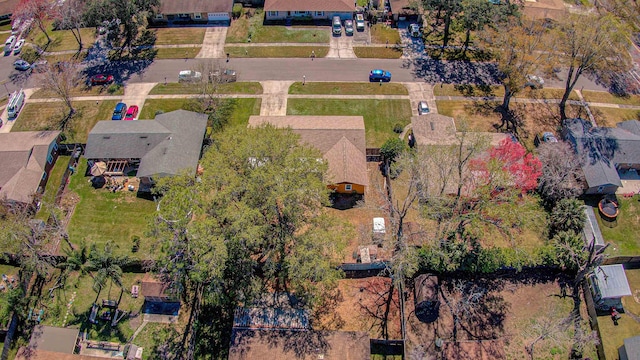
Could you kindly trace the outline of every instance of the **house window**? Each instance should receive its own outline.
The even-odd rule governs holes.
[[[53,148],[54,152],[56,150],[58,150],[58,144],[56,143],[55,142]]]
[[[322,17],[324,16],[324,12],[322,11],[316,11],[315,14],[317,17]]]
[[[190,18],[190,14],[186,14],[185,13],[177,15],[181,18]]]
[[[301,16],[307,15],[307,11],[295,11],[295,15],[303,15]]]
[[[156,14],[155,16],[156,17],[154,18],[159,20],[163,19],[163,15],[161,14]]]
[[[200,13],[195,13],[194,15],[194,19],[198,20],[202,18]]]
[[[352,191],[352,184],[346,184],[345,187],[345,191]]]
[[[278,16],[278,12],[276,11],[269,11],[268,13],[269,17],[274,17]]]
[[[53,160],[53,157],[50,153],[47,157],[47,162],[50,164],[52,164]]]
[[[597,190],[598,194],[599,193],[603,192],[604,188],[604,186],[599,186]]]

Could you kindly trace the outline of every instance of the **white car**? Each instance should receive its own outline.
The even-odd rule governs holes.
[[[420,101],[418,104],[418,111],[419,115],[427,114],[431,111],[430,110],[426,101]]]
[[[15,69],[18,70],[25,71],[30,69],[31,68],[29,63],[27,61],[20,59],[18,60],[16,60],[13,64]]]
[[[420,27],[418,24],[410,24],[408,29],[411,37],[419,37],[421,36]]]
[[[19,39],[14,46],[13,51],[14,55],[18,55],[21,51],[23,46],[24,46],[25,40],[23,39]]]
[[[526,75],[526,80],[525,87],[529,87],[533,89],[542,89],[544,85],[544,81],[541,77],[534,75]]]
[[[199,72],[191,70],[184,70],[179,72],[179,76],[178,78],[179,82],[181,82],[200,81],[202,77],[202,76],[201,72]]]

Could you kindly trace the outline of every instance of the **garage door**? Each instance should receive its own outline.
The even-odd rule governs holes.
[[[219,13],[208,13],[208,20],[211,21],[230,21],[229,14],[225,12],[221,12]]]

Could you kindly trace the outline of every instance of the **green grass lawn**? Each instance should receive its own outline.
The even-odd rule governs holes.
[[[387,47],[356,46],[353,47],[355,55],[359,58],[374,58],[393,59],[397,59],[401,57],[404,51],[401,48],[393,46]]]
[[[410,121],[412,113],[409,100],[344,100],[322,99],[303,99],[295,98],[288,100],[287,109],[287,115],[340,115],[363,116],[364,118],[366,133],[366,141],[367,147],[380,147],[387,139],[398,136],[393,131],[394,125],[399,124],[403,126],[407,125]]]
[[[640,119],[640,110],[626,109],[614,108],[596,107],[590,106],[590,109],[598,126],[602,126],[615,127],[617,123],[622,122],[628,120],[636,120]]]
[[[156,358],[158,354],[155,352],[155,348],[160,345],[166,344],[170,342],[180,341],[182,337],[178,335],[183,331],[180,329],[176,329],[176,325],[172,324],[148,323],[140,332],[135,339],[133,343],[144,348],[143,356],[143,360]]]
[[[246,126],[250,115],[259,115],[260,111],[261,99],[251,98],[236,98],[234,99],[226,99],[232,102],[233,109],[228,124],[232,126],[237,125],[242,125]],[[193,100],[187,99],[147,99],[140,114],[140,118],[147,119],[154,119],[158,110],[159,111],[168,112],[181,109],[191,110],[190,102]]]
[[[263,90],[261,84],[257,82],[235,82],[231,83],[216,84],[216,93],[225,94],[262,94]],[[169,83],[165,84],[161,83],[155,86],[149,93],[151,95],[178,94],[198,94],[202,92],[200,86],[192,86],[191,84],[183,83]]]
[[[143,259],[151,257],[154,252],[151,239],[146,236],[149,221],[155,210],[155,202],[137,197],[135,192],[123,191],[113,193],[104,188],[100,189],[94,189],[89,182],[89,177],[83,177],[87,166],[86,159],[82,158],[78,166],[78,170],[72,177],[67,191],[76,193],[80,197],[80,201],[77,205],[68,227],[70,241],[75,244],[79,244],[83,242],[88,245],[96,243],[100,247],[111,239],[119,246],[116,252]],[[141,240],[139,252],[135,253],[131,252],[133,236],[139,236]]]
[[[39,219],[46,221],[49,216],[51,207],[54,205],[55,197],[61,183],[62,177],[66,169],[70,159],[70,156],[59,156],[53,168],[49,174],[49,177],[41,200],[42,206],[36,217]]]
[[[631,105],[640,106],[640,95],[631,95],[624,97],[615,95],[607,92],[597,91],[593,91],[583,90],[582,93],[586,101],[591,102],[606,103],[626,105]]]
[[[68,123],[63,133],[66,137],[66,142],[77,142],[86,143],[88,134],[97,121],[110,119],[114,108],[118,101],[114,100],[106,100],[97,102],[91,101],[78,101],[72,102],[77,111]],[[30,131],[53,130],[60,129],[60,122],[66,115],[66,107],[60,102],[54,103],[27,103],[18,117],[12,131]]]
[[[202,44],[206,32],[206,28],[202,27],[186,27],[172,28],[162,28],[150,29],[156,36],[155,45],[168,45],[191,44]]]
[[[396,83],[389,83],[381,86],[377,83],[365,82],[367,83],[349,82],[308,82],[304,85],[300,82],[296,82],[289,87],[289,94],[318,94],[341,95],[408,95],[408,91],[404,85]]]
[[[116,86],[112,88],[116,90],[111,92],[110,93],[108,85],[104,86],[92,86],[80,85],[71,91],[71,97],[96,96],[117,96],[124,95],[124,86]],[[58,98],[60,97],[53,92],[42,89],[39,89],[32,94],[30,98],[31,99]]]
[[[625,338],[637,336],[640,332],[640,323],[628,314],[631,313],[637,316],[640,315],[640,304],[634,298],[634,296],[626,296],[622,298],[624,310],[628,313],[621,313],[621,318],[618,322],[618,326],[614,325],[610,316],[599,316],[597,320],[606,359],[618,359],[618,348],[622,346]],[[627,270],[625,271],[630,288],[634,295],[640,291],[640,270]]]
[[[460,84],[456,85],[452,84],[441,84],[437,83],[433,88],[435,96],[455,96],[478,97],[497,97],[501,99],[504,95],[504,87],[499,85],[482,85]],[[547,88],[533,90],[529,88],[524,88],[516,94],[515,98],[542,99],[561,99],[564,90]],[[579,100],[579,98],[575,92],[572,92],[569,98],[571,100]]]
[[[48,61],[49,63],[53,64],[57,62],[61,62],[74,61],[83,62],[86,57],[88,52],[85,50],[81,51],[83,52],[69,54],[65,53],[61,54],[44,56],[44,59]]]
[[[328,28],[324,27],[317,28],[301,27],[289,27],[272,25],[264,26],[264,12],[261,10],[245,9],[245,14],[252,14],[250,17],[242,16],[238,19],[234,20],[228,30],[226,41],[228,43],[247,43],[250,36],[252,43],[324,43],[328,44],[330,40],[330,32]]]
[[[49,52],[60,51],[76,50],[80,47],[70,30],[58,30],[52,31],[50,23],[47,27],[48,34],[51,39],[51,43],[47,46],[47,40],[45,34],[35,25],[27,38],[27,42],[35,44]],[[95,28],[82,28],[80,31],[82,42],[85,49],[91,46],[95,41]]]
[[[329,48],[328,46],[318,45],[320,46],[255,46],[257,47],[229,46],[225,46],[225,52],[230,54],[231,58],[310,58],[312,51],[315,52],[316,57],[320,58],[324,57],[328,54]]]
[[[187,48],[159,48],[155,49],[156,52],[155,59],[182,59],[186,58],[190,59],[195,58],[200,51],[202,47],[189,47]]]
[[[598,212],[597,203],[591,204],[596,206],[594,209],[604,240],[612,243],[608,250],[609,254],[612,256],[636,255],[640,254],[640,234],[637,229],[640,229],[640,197],[637,195],[631,198],[626,198],[618,197],[620,214],[617,218],[617,226],[610,228],[603,222]]]
[[[397,30],[390,27],[382,23],[378,23],[370,27],[371,35],[371,40],[373,43],[394,45],[396,44],[400,44],[400,36]]]

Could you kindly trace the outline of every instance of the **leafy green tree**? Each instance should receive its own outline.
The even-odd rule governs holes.
[[[631,60],[628,49],[630,36],[628,27],[621,23],[613,14],[600,14],[594,12],[585,14],[569,14],[561,20],[561,24],[556,29],[555,53],[558,57],[559,64],[568,68],[564,93],[559,104],[561,120],[567,119],[566,103],[577,82],[583,74],[599,77],[606,81],[611,74],[625,72],[630,68]]]
[[[486,0],[462,0],[462,7],[464,10],[461,15],[459,21],[465,32],[463,46],[466,53],[471,41],[471,33],[474,31],[481,31],[487,26],[494,28],[498,28],[512,17],[516,18],[520,17],[518,5],[508,3],[503,5],[497,6]]]
[[[584,226],[585,216],[582,204],[577,199],[561,199],[556,205],[551,212],[550,221],[550,232],[552,235],[557,233],[570,231],[580,235]]]
[[[95,243],[91,246],[86,269],[92,273],[94,281],[93,288],[97,292],[96,301],[99,297],[102,290],[108,281],[109,283],[108,298],[110,298],[110,293],[113,283],[123,291],[122,275],[123,277],[122,267],[129,263],[129,259],[125,256],[118,255],[114,252],[118,245],[110,241],[104,244],[103,249],[98,249]]]

